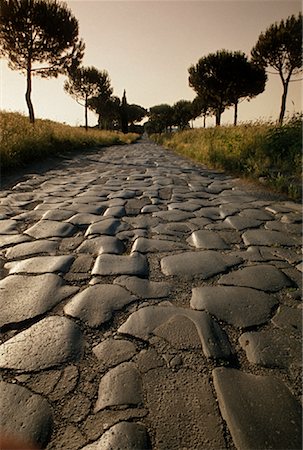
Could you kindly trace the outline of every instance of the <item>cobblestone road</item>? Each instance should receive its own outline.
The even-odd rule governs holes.
[[[301,209],[296,203],[274,200],[241,190],[232,178],[194,164],[147,141],[142,141],[134,145],[117,147],[76,157],[43,174],[33,174],[12,188],[1,192],[0,250],[1,254],[0,309],[1,343],[0,348],[1,428],[7,434],[47,449],[157,450],[230,449],[301,449],[301,417],[300,400],[301,374]]]

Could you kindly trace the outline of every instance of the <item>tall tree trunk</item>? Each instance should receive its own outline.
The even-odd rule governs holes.
[[[283,91],[281,104],[281,108],[279,118],[279,125],[282,125],[285,113],[286,107],[286,101],[288,89],[289,78],[287,78],[283,83]]]
[[[221,112],[218,108],[216,111],[216,116],[215,114],[216,120],[216,126],[220,126],[221,124]]]
[[[206,128],[206,114],[204,114],[203,117],[203,128]]]
[[[25,97],[29,113],[29,116],[30,122],[34,124],[35,120],[34,111],[33,106],[31,100],[32,83],[31,76],[31,62],[30,57],[28,61],[27,72],[27,88]]]
[[[236,101],[234,105],[234,126],[237,126],[238,109],[238,101]]]
[[[88,128],[88,97],[86,93],[85,98],[85,129],[87,132]]]

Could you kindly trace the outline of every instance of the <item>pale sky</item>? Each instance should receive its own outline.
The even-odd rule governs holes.
[[[242,51],[249,55],[261,32],[265,31],[272,23],[285,19],[292,14],[297,15],[301,9],[301,1],[257,0],[210,0],[182,1],[168,0],[106,1],[100,0],[88,1],[70,0],[66,2],[74,15],[79,20],[80,36],[87,45],[82,65],[108,71],[115,95],[122,97],[125,88],[128,103],[135,103],[147,108],[163,103],[173,104],[181,99],[193,100],[196,94],[188,85],[188,68],[202,57],[218,50]],[[33,78],[32,100],[37,118],[46,118],[75,125],[84,124],[84,109],[75,102],[63,89],[65,77],[61,76],[56,79]],[[276,120],[279,114],[282,91],[282,84],[278,75],[270,75],[264,92],[249,102],[245,101],[239,105],[238,120],[243,121],[262,119]],[[5,60],[0,60],[1,68],[1,84],[0,101],[1,109],[28,113],[25,101],[26,80],[24,75],[9,70]],[[286,111],[290,114],[302,110],[302,82],[292,82],[290,86]],[[221,123],[233,123],[233,107],[223,113]],[[88,123],[92,126],[97,123],[97,115],[90,113]],[[214,118],[208,118],[208,125],[214,125]],[[202,126],[202,118],[195,122],[195,126]]]

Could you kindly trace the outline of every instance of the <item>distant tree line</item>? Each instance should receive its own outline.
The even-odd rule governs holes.
[[[203,57],[188,69],[189,75],[189,86],[193,88],[197,95],[193,102],[182,100],[171,106],[164,104],[155,106],[150,109],[149,121],[146,125],[147,132],[163,132],[169,130],[174,126],[183,129],[189,127],[189,121],[198,117],[203,116],[205,125],[206,117],[214,115],[217,127],[221,124],[221,117],[226,108],[234,107],[234,125],[237,125],[238,115],[238,104],[245,99],[250,100],[264,91],[267,79],[266,69],[271,68],[279,75],[283,86],[283,90],[279,120],[279,124],[282,125],[285,114],[287,94],[290,80],[302,72],[302,13],[297,16],[291,15],[287,20],[271,25],[265,32],[260,35],[258,40],[251,52],[251,60],[242,52],[238,51],[234,52],[221,50]]]
[[[136,123],[146,116],[147,112],[144,108],[138,105],[128,105],[125,92],[121,101],[118,97],[113,96],[113,90],[109,76],[105,70],[101,71],[94,67],[85,67],[81,66],[85,48],[85,44],[79,37],[79,30],[78,21],[64,3],[57,0],[0,0],[0,55],[8,60],[9,67],[13,70],[17,70],[26,75],[26,92],[25,97],[31,123],[35,123],[35,115],[31,97],[32,93],[32,76],[37,75],[45,78],[56,77],[60,74],[66,75],[68,79],[64,84],[64,90],[74,98],[78,103],[84,107],[85,128],[88,129],[88,109],[95,111],[99,118],[98,127],[105,129],[120,129],[124,132],[136,130]]]
[[[32,76],[37,75],[45,78],[56,77],[60,74],[67,75],[67,80],[64,84],[64,90],[84,107],[85,128],[88,129],[88,109],[94,111],[98,116],[98,126],[103,129],[129,131],[141,131],[138,124],[145,116],[150,117],[145,127],[146,131],[159,133],[177,127],[182,130],[189,126],[190,121],[202,116],[205,122],[207,116],[215,115],[216,125],[220,125],[222,113],[229,107],[234,107],[234,125],[238,124],[238,104],[245,99],[250,100],[264,91],[267,79],[266,69],[270,68],[279,75],[283,86],[279,123],[283,123],[289,84],[302,70],[302,14],[288,18],[272,25],[261,35],[252,50],[250,61],[244,52],[221,50],[203,57],[188,69],[189,75],[189,85],[193,88],[197,95],[193,102],[181,100],[173,105],[162,104],[154,106],[148,111],[140,105],[128,104],[125,91],[121,100],[113,94],[109,74],[92,66],[87,68],[81,65],[86,44],[79,38],[79,29],[78,22],[66,5],[57,0],[0,0],[0,56],[5,57],[11,69],[20,71],[26,75],[26,92],[25,97],[31,123],[35,121],[34,109],[31,98],[32,90]]]

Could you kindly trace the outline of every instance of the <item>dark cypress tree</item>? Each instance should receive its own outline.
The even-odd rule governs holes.
[[[122,132],[126,134],[127,132],[128,134],[128,113],[127,106],[126,91],[124,90],[121,107],[121,120]]]

